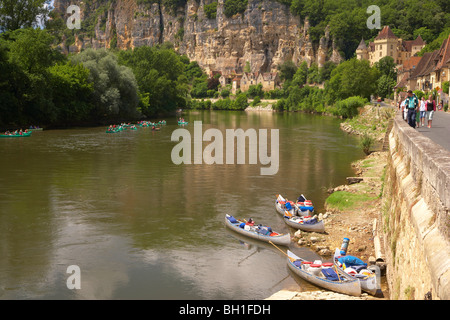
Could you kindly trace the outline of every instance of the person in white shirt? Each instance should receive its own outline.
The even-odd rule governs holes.
[[[407,114],[408,110],[406,106],[406,98],[401,104],[402,115],[404,120],[405,120],[406,123],[407,121]]]
[[[425,97],[422,97],[421,102],[420,100],[420,105],[419,109],[420,113],[420,122],[419,126],[423,127],[425,126],[425,122],[426,110],[427,112]]]

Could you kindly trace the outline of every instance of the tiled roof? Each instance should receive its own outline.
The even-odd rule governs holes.
[[[450,60],[450,34],[449,37],[446,39],[444,41],[439,50],[438,55],[438,59],[439,59],[436,66],[436,69],[439,69],[446,65]]]
[[[357,50],[362,50],[367,49],[366,43],[365,43],[364,39],[362,39],[357,48]]]
[[[410,78],[415,78],[427,75],[431,73],[435,69],[437,61],[438,53],[439,50],[436,50],[432,52],[426,52],[423,56],[422,58],[417,65],[415,69],[411,74]]]
[[[378,35],[375,39],[375,40],[386,39],[398,39],[398,37],[396,37],[392,31],[389,27],[390,26],[384,26],[382,30],[380,31]]]

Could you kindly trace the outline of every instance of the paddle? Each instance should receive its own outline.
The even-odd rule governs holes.
[[[291,262],[295,262],[293,261],[297,260],[291,257],[277,246],[271,241],[268,242],[271,244],[281,252],[289,258]]]
[[[336,266],[334,264],[333,267],[334,267],[340,283],[341,282],[342,282],[341,278],[340,278],[338,270]]]

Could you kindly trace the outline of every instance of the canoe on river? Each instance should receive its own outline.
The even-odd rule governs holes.
[[[233,216],[226,214],[225,218],[225,222],[226,226],[235,231],[241,234],[249,237],[255,239],[261,240],[267,242],[271,241],[276,244],[288,246],[291,242],[289,233],[285,234],[281,234],[272,231],[270,227],[259,225],[249,225],[245,222],[234,218]]]
[[[6,138],[23,137],[27,137],[31,136],[31,132],[26,132],[28,133],[16,134],[7,134],[9,135],[4,134],[0,134],[0,138]]]

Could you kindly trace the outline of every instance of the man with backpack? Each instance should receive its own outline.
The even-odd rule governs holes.
[[[405,102],[405,106],[408,110],[407,115],[407,121],[409,125],[413,128],[417,127],[416,126],[416,112],[419,106],[419,102],[417,96],[410,90],[408,90],[408,94],[406,99]]]

